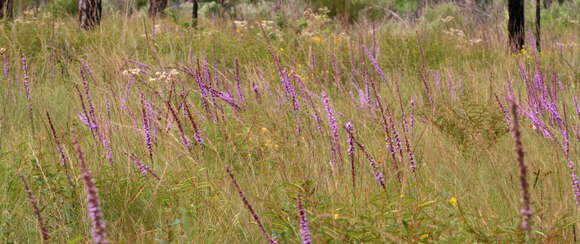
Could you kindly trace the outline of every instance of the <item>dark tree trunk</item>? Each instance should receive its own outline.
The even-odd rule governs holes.
[[[0,19],[2,19],[6,16],[11,19],[12,17],[13,19],[13,0],[0,0]]]
[[[541,52],[541,24],[541,2],[540,0],[536,0],[536,12],[535,28],[536,48],[538,52]]]
[[[524,25],[524,0],[508,0],[508,8],[509,18],[508,22],[509,42],[510,47],[512,51],[520,51],[523,47],[525,38]]]
[[[167,0],[150,0],[149,12],[149,16],[151,17],[155,17],[159,15],[164,11],[167,6]]]
[[[6,15],[9,19],[13,19],[14,17],[14,9],[13,0],[7,0],[5,9]]]
[[[197,27],[198,17],[198,13],[199,5],[198,0],[192,0],[192,25],[193,27]]]
[[[101,18],[102,9],[102,5],[101,0],[79,0],[78,6],[79,14],[79,20],[81,28],[88,30],[93,28],[100,24]]]
[[[6,4],[5,5],[6,0],[0,0],[0,19],[3,19],[4,17],[4,7]]]

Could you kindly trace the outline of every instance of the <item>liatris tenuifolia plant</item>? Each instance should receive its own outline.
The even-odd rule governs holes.
[[[93,179],[92,174],[88,167],[86,163],[84,154],[78,141],[76,133],[73,127],[72,136],[72,142],[75,148],[80,164],[80,169],[81,171],[86,193],[88,215],[91,220],[92,226],[92,239],[95,244],[108,244],[105,221],[102,216],[100,201],[97,188]]]
[[[25,93],[27,100],[28,109],[31,122],[31,126],[33,126],[33,119],[32,104],[32,100],[30,82],[29,72],[27,59],[24,55],[21,59],[22,64],[23,76],[23,84],[25,89]]]
[[[411,132],[414,128],[415,122],[415,114],[416,106],[415,102],[414,97],[411,97],[411,101],[410,102],[411,106],[411,110],[409,114],[409,125]]]
[[[28,182],[24,176],[20,176],[23,184],[24,185],[28,200],[31,205],[33,212],[36,217],[39,229],[41,240],[43,244],[48,244],[49,242],[49,232],[43,218],[41,214],[41,212],[38,206],[38,202],[33,193],[28,183]]]
[[[378,184],[384,189],[386,190],[386,185],[384,177],[384,175],[380,170],[376,162],[372,156],[366,149],[363,144],[362,144],[358,141],[357,141],[353,131],[345,128],[347,132],[349,137],[352,138],[352,142],[358,146],[365,156],[371,167],[373,175]]]
[[[142,121],[143,133],[145,144],[147,148],[149,157],[152,162],[153,159],[153,145],[151,133],[151,128],[150,124],[151,120],[147,112],[147,107],[143,93],[139,94],[142,110]]]
[[[330,99],[324,91],[321,95],[322,97],[322,102],[327,115],[328,124],[330,129],[331,135],[331,163],[333,168],[336,168],[337,161],[342,162],[342,155],[341,151],[339,133],[338,126],[334,112],[330,103]]]
[[[96,126],[93,124],[86,107],[84,98],[82,93],[80,89],[77,84],[73,85],[78,94],[82,110],[82,113],[79,113],[79,120],[88,127],[89,127],[94,140],[96,141],[98,135],[96,130]]]
[[[394,144],[391,135],[390,127],[387,118],[386,114],[376,87],[372,81],[371,80],[370,84],[374,94],[377,107],[378,107],[381,114],[383,128],[385,132],[385,146],[388,150],[391,156],[393,163],[394,168],[397,173],[397,177],[399,181],[401,180],[401,176],[399,172],[398,160],[396,154]]]
[[[350,160],[351,166],[351,175],[353,188],[355,188],[356,184],[355,178],[356,176],[355,161],[355,148],[353,134],[354,136],[354,127],[351,122],[347,122],[345,125],[345,129],[346,129],[348,135],[347,139],[348,149],[347,149]]]
[[[518,114],[518,110],[515,101],[512,101],[512,119],[513,121],[512,126],[512,131],[515,142],[515,150],[517,155],[517,159],[519,168],[519,177],[522,195],[522,200],[521,219],[522,217],[521,226],[522,230],[526,231],[530,231],[530,220],[532,213],[530,200],[529,185],[527,179],[527,166],[524,160],[524,152],[522,143],[521,138],[521,133],[519,125]]]
[[[89,112],[88,117],[92,123],[93,124],[91,125],[95,127],[95,131],[98,135],[98,120],[97,116],[91,95],[90,94],[88,79],[88,72],[85,67],[86,63],[83,63],[83,67],[82,65],[80,70],[82,85],[83,83],[84,95],[88,106]]]
[[[569,135],[567,129],[567,127],[561,127],[560,131],[562,135],[562,144],[564,155],[567,165],[570,174],[572,187],[574,192],[576,204],[578,206],[580,206],[580,183],[579,178],[578,178],[576,169],[575,164],[570,158],[570,148]]]
[[[68,159],[65,154],[61,143],[56,133],[52,120],[48,111],[46,113],[49,126],[51,130],[51,133],[55,142],[55,144],[59,153],[60,157],[60,165],[64,167],[67,167]]]
[[[160,180],[160,177],[154,173],[150,167],[141,162],[135,154],[131,153],[125,153],[132,161],[139,170],[140,170],[141,174],[145,177],[150,174],[152,176],[158,180]]]
[[[294,79],[301,89],[300,88],[300,93],[302,97],[310,107],[312,111],[312,116],[316,122],[317,128],[322,135],[323,131],[322,126],[322,121],[312,98],[311,93],[302,81],[299,75],[294,75]]]
[[[173,121],[175,121],[178,127],[181,139],[182,144],[188,149],[190,148],[191,144],[190,140],[186,135],[184,131],[183,127],[178,117],[178,113],[174,110],[170,102],[168,101],[167,100],[166,104],[173,117]]]
[[[298,99],[296,95],[296,91],[288,74],[288,71],[285,67],[282,71],[281,77],[283,86],[285,91],[286,91],[288,97],[291,101],[293,106],[293,110],[295,111],[299,111],[300,109],[300,105],[298,101]]]
[[[245,102],[245,97],[242,90],[241,86],[241,82],[239,66],[239,61],[236,57],[235,62],[235,76],[237,92],[240,100],[240,104],[244,104]]]
[[[312,242],[311,233],[310,233],[308,220],[304,206],[300,195],[297,198],[297,207],[299,215],[300,230],[300,234],[301,238],[303,244],[311,244]]]
[[[387,81],[386,75],[380,67],[376,58],[367,48],[363,46],[364,52],[365,50],[366,55],[370,61],[373,66],[375,70],[379,76],[383,81]]]
[[[270,244],[276,244],[278,243],[276,239],[268,234],[260,219],[258,215],[252,206],[247,199],[244,192],[243,192],[241,188],[237,182],[233,173],[230,167],[226,167],[226,171],[229,176],[231,179],[232,183],[237,191],[245,206],[249,211],[252,216],[256,222],[260,230],[264,236],[268,240]]]
[[[194,138],[198,145],[203,145],[203,138],[201,137],[199,129],[196,122],[195,121],[189,107],[189,105],[187,102],[187,96],[184,94],[182,94],[182,105],[184,108],[185,113],[187,116],[191,124],[194,131]]]

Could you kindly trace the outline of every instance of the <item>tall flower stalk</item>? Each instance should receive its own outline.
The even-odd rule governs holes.
[[[363,144],[360,143],[356,138],[353,131],[345,128],[347,132],[349,137],[352,138],[352,142],[358,146],[365,156],[371,168],[374,177],[377,182],[382,188],[386,190],[386,185],[384,177],[384,175],[380,170],[376,162],[372,156],[366,149]]]
[[[339,132],[337,123],[334,110],[332,108],[329,97],[324,91],[322,94],[322,102],[327,115],[328,124],[330,128],[331,136],[331,163],[334,169],[338,161],[342,162],[342,155],[340,147],[340,143]]]
[[[203,138],[202,138],[197,124],[194,119],[189,107],[189,105],[187,102],[186,95],[184,94],[182,94],[182,105],[184,108],[184,110],[191,124],[194,131],[194,139],[198,144],[199,145],[203,145]]]
[[[21,59],[22,64],[23,76],[23,83],[25,90],[25,94],[27,99],[27,103],[28,109],[31,125],[34,131],[33,119],[32,104],[32,100],[30,82],[29,71],[27,59],[24,55]]]
[[[143,93],[139,94],[142,110],[142,119],[143,135],[144,139],[148,152],[149,157],[152,162],[153,159],[153,145],[151,133],[151,120],[147,111],[147,106]]]
[[[132,153],[126,153],[135,165],[140,171],[143,176],[146,177],[147,175],[151,175],[152,176],[158,180],[160,180],[160,177],[156,174],[153,171],[150,167],[146,165],[138,159],[136,155]]]
[[[46,226],[40,210],[38,206],[38,202],[33,193],[28,183],[28,182],[24,176],[21,176],[21,180],[25,188],[28,200],[31,205],[33,212],[36,217],[38,225],[42,243],[44,244],[48,244],[49,242],[49,232],[47,226]]]
[[[277,240],[273,237],[268,234],[260,219],[258,215],[252,206],[247,199],[244,192],[243,192],[241,188],[237,182],[234,175],[232,171],[229,167],[226,167],[226,171],[230,178],[242,201],[256,222],[261,232],[264,236],[268,240],[270,244],[278,244]]]
[[[522,230],[526,231],[530,231],[530,219],[533,212],[532,211],[530,205],[530,200],[529,185],[527,179],[527,166],[524,160],[524,153],[523,146],[521,140],[521,133],[519,125],[517,105],[512,100],[512,115],[513,121],[512,126],[512,131],[515,142],[515,150],[517,155],[517,159],[519,168],[519,177],[522,195],[522,208],[520,213],[521,215],[521,226]]]
[[[61,143],[57,135],[51,118],[49,112],[46,112],[47,118],[49,124],[50,130],[51,128],[51,133],[55,142],[56,147],[58,152],[59,152],[60,158],[60,165],[64,167],[67,167],[68,161],[68,159],[65,154]]]
[[[188,149],[189,149],[191,145],[191,141],[190,140],[186,135],[184,131],[183,127],[178,117],[178,115],[176,111],[173,108],[170,102],[168,101],[167,100],[166,104],[173,117],[173,119],[176,123],[178,127],[181,139],[182,144]]]
[[[297,203],[297,207],[299,215],[300,229],[300,233],[302,241],[303,244],[311,244],[312,242],[311,234],[309,229],[309,225],[308,221],[301,197],[299,196],[298,195]]]
[[[105,221],[102,216],[100,201],[97,188],[93,179],[91,171],[87,167],[84,154],[78,141],[75,131],[73,129],[72,136],[72,142],[75,148],[80,164],[80,169],[85,187],[87,205],[88,215],[91,220],[92,226],[92,241],[96,244],[108,244]]]
[[[348,135],[347,140],[348,147],[347,151],[350,159],[351,169],[351,175],[353,188],[355,188],[356,184],[356,180],[355,157],[355,153],[354,132],[354,127],[351,122],[347,122],[345,125],[345,129],[346,129]]]

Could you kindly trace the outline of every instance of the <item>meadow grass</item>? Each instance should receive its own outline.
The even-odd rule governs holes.
[[[81,31],[72,17],[28,16],[0,24],[0,47],[5,49],[2,59],[9,71],[0,77],[0,243],[39,243],[39,228],[20,176],[27,178],[53,243],[89,243],[91,227],[79,161],[71,138],[75,130],[96,185],[109,239],[112,243],[263,243],[267,242],[225,170],[231,168],[237,183],[270,235],[281,243],[299,243],[301,230],[297,198],[301,197],[314,243],[572,243],[578,236],[578,209],[564,151],[567,134],[572,165],[580,162],[580,114],[576,114],[572,98],[579,95],[580,51],[578,44],[578,13],[567,20],[553,11],[543,28],[543,52],[537,55],[531,47],[517,54],[508,53],[504,19],[486,20],[437,18],[428,22],[342,25],[327,21],[306,35],[291,20],[284,29],[255,18],[242,27],[226,19],[201,19],[197,29],[185,27],[186,17],[151,20],[141,16],[108,15],[94,32]],[[511,80],[520,109],[527,110],[530,95],[518,66],[533,79],[537,66],[548,89],[557,93],[556,106],[567,129],[563,133],[551,113],[538,114],[553,136],[547,140],[527,116],[520,116],[533,215],[529,234],[520,229],[521,194],[515,144],[510,132],[510,116],[501,112],[495,96],[509,109],[507,85]],[[343,127],[348,121],[353,123],[356,139],[377,162],[377,167],[385,176],[385,189],[375,182],[372,168],[359,148],[355,150],[356,185],[353,189],[347,147],[347,134]],[[384,124],[370,84],[375,84],[382,106],[389,111],[400,140],[403,154],[396,170],[385,139]],[[86,104],[81,60],[85,60],[94,78],[86,78],[99,129],[96,134],[78,118],[84,112],[75,84],[79,87]],[[337,122],[342,160],[332,167],[332,135],[321,93],[327,93]],[[149,112],[154,154],[151,161],[143,133],[143,110]],[[187,114],[180,108],[184,93],[204,143],[198,146]],[[273,56],[277,56],[288,77],[300,107],[295,109]],[[32,107],[30,115],[23,81],[22,56],[27,58]],[[169,101],[192,145],[187,149],[165,102]],[[68,163],[64,166],[45,113],[49,112]],[[144,176],[129,155],[133,154],[159,177]],[[199,87],[196,77],[208,83],[207,76],[220,79],[209,85],[223,96],[212,97],[210,89]],[[403,137],[407,139],[418,168],[412,173]],[[239,62],[239,81],[245,101],[240,100],[236,87],[236,58]],[[373,67],[372,57],[375,52],[384,77]],[[108,160],[104,138],[112,149],[112,164]],[[151,105],[150,110],[140,102],[140,92]],[[316,27],[317,18],[300,19]],[[240,111],[226,103],[229,95]],[[297,74],[304,83],[304,88],[294,78]],[[577,1],[566,6],[577,9]],[[314,114],[320,117],[320,129]],[[413,114],[414,128],[409,126]]]

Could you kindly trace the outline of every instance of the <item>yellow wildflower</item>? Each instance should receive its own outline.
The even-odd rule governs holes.
[[[427,239],[429,236],[430,235],[426,233],[419,236],[421,237],[418,237],[422,240]]]
[[[322,40],[322,38],[318,36],[314,36],[316,37],[312,37],[311,40],[316,43],[320,43]]]
[[[457,206],[458,201],[456,197],[452,197],[449,199],[449,203],[453,206]]]

